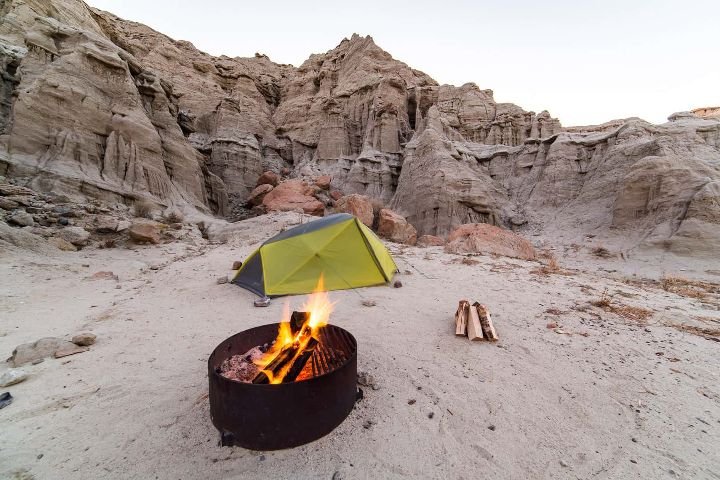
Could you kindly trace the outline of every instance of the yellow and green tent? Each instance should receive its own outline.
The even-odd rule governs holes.
[[[286,295],[311,293],[322,274],[326,290],[340,290],[388,283],[397,270],[395,262],[386,248],[376,235],[355,217],[345,213],[338,213],[304,224],[282,232],[266,241],[248,257],[233,279],[233,283],[261,296],[274,297]]]

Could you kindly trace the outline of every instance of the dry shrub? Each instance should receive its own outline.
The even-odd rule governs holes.
[[[533,274],[547,276],[553,274],[566,275],[570,275],[570,273],[562,268],[556,258],[552,253],[543,253],[539,256],[545,259],[545,263],[541,267],[531,270],[530,273]]]
[[[615,314],[629,320],[642,323],[653,315],[654,311],[645,308],[632,306],[613,301],[612,297],[608,293],[606,288],[599,299],[590,302],[590,304],[594,306]]]
[[[546,313],[559,316],[560,315],[561,315],[567,312],[565,312],[553,307],[546,309],[545,312]]]
[[[608,249],[601,245],[597,245],[599,246],[594,247],[591,251],[592,254],[600,258],[609,258],[613,257],[613,255]]]
[[[661,282],[662,288],[666,291],[687,297],[700,299],[705,298],[707,294],[713,291],[713,286],[715,285],[709,283],[689,280],[679,276],[667,275],[667,274],[663,276]]]
[[[472,258],[468,257],[463,257],[460,261],[461,264],[470,266],[479,264],[480,262]]]
[[[182,223],[184,219],[183,213],[177,209],[173,208],[166,211],[163,217],[164,222],[169,224],[176,223]]]
[[[139,199],[134,203],[133,207],[134,215],[137,217],[152,219],[152,214],[155,207],[153,203],[148,200],[144,199]]]
[[[714,328],[700,327],[692,325],[682,324],[676,324],[671,326],[678,330],[701,336],[706,337],[720,337],[720,328]]]

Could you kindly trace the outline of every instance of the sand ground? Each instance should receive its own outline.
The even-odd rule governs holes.
[[[654,285],[633,281],[683,267],[595,259],[581,252],[559,249],[556,253],[561,266],[573,267],[565,274],[537,274],[538,263],[477,255],[469,266],[438,248],[390,247],[401,270],[402,288],[378,287],[330,293],[337,303],[331,321],[351,331],[359,341],[358,369],[374,374],[380,389],[363,388],[365,396],[342,425],[319,441],[292,450],[260,452],[218,446],[218,435],[208,416],[207,355],[226,337],[250,327],[279,320],[283,304],[277,299],[266,309],[252,307],[252,294],[231,284],[217,285],[216,278],[228,274],[233,260],[243,259],[263,240],[298,219],[288,214],[251,219],[228,244],[195,246],[180,243],[133,249],[87,250],[47,257],[16,251],[0,252],[0,354],[9,356],[16,345],[49,336],[68,336],[86,330],[99,336],[89,352],[25,367],[31,378],[20,384],[2,389],[15,397],[14,403],[0,411],[0,478],[144,479],[297,478],[341,479],[400,478],[654,478],[719,479],[720,471],[720,343],[677,329],[686,322],[720,327],[717,294],[700,300],[668,292]],[[452,315],[461,297],[488,304],[501,339],[497,344],[473,343],[453,335]],[[654,311],[646,321],[630,320],[588,304],[606,292],[615,304],[642,307]],[[713,277],[720,261],[683,275]],[[88,279],[94,272],[110,270],[119,276],[119,281]],[[376,300],[376,307],[361,306],[364,299]],[[298,307],[304,298],[293,297],[290,305]],[[560,328],[546,328],[554,320]]]

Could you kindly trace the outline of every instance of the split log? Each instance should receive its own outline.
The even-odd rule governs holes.
[[[285,366],[295,358],[299,347],[297,343],[293,343],[286,346],[276,355],[264,369],[260,371],[252,381],[253,384],[266,384],[270,383],[270,377],[264,372],[267,371],[272,372],[273,376],[275,376],[279,374]]]
[[[468,338],[472,341],[478,341],[483,340],[483,333],[479,317],[478,312],[476,308],[472,308],[468,307],[469,315],[468,319],[467,328]]]
[[[466,300],[460,300],[455,316],[456,335],[461,336],[467,336],[467,323],[469,312],[470,303]]]
[[[303,312],[293,311],[291,315],[290,322],[291,332],[295,335],[300,332],[305,323],[309,320],[310,316],[310,312]]]
[[[491,341],[497,341],[499,337],[496,332],[493,324],[489,310],[485,305],[480,304],[477,302],[472,306],[476,307],[473,309],[476,310],[479,317],[482,330],[486,338]]]

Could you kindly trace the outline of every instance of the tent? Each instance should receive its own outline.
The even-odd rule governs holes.
[[[355,217],[345,213],[331,215],[287,230],[266,241],[246,260],[233,279],[233,283],[261,296],[275,297],[285,295],[311,293],[316,285],[320,276],[324,275],[324,282],[326,290],[337,290],[382,284],[390,281],[397,268],[391,255],[375,234]]]

